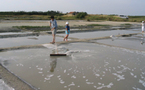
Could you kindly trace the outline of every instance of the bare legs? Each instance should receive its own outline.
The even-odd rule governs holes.
[[[55,42],[55,41],[56,29],[51,29],[52,33],[52,35],[53,39],[51,43],[54,44]]]
[[[53,38],[53,41],[50,43],[54,44],[55,42],[55,34],[52,34]]]
[[[55,34],[51,35],[53,36],[53,43],[55,43]]]
[[[144,33],[144,27],[142,27],[142,33]]]
[[[66,41],[64,40],[68,41],[68,38],[69,34],[68,34],[64,37],[63,41]]]

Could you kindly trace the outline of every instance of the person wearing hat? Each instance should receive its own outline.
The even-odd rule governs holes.
[[[55,42],[55,37],[57,30],[57,23],[55,19],[54,20],[54,16],[51,16],[50,24],[51,32],[52,30],[53,41],[50,43],[54,44]]]
[[[142,34],[144,31],[144,22],[143,20],[141,24],[142,26]]]
[[[66,35],[63,40],[64,42],[65,40],[68,41],[68,35],[69,37],[70,29],[69,22],[66,22],[66,27],[65,25],[66,30],[65,31]]]

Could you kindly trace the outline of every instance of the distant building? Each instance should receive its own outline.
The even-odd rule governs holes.
[[[74,12],[76,11],[67,13],[68,16],[72,16],[77,14],[79,12]]]
[[[128,16],[126,15],[119,15],[120,18],[128,19]]]

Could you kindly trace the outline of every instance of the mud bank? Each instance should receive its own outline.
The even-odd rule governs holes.
[[[36,88],[25,82],[17,76],[9,71],[1,64],[0,65],[0,77],[3,79],[6,84],[8,84],[8,85],[16,90],[38,90]]]
[[[45,48],[41,45],[25,45],[27,46],[22,46],[14,47],[4,48],[0,48],[0,52],[4,51],[11,50],[23,49],[36,48]]]
[[[0,38],[7,38],[16,37],[20,37],[33,36],[39,36],[39,33],[30,33],[24,34],[26,33],[22,34],[12,34],[4,35],[0,35]]]

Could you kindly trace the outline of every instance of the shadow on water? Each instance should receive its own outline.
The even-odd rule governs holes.
[[[50,72],[54,72],[55,67],[56,69],[57,61],[57,57],[51,57],[50,68],[51,66],[50,71]]]
[[[70,59],[69,56],[50,56],[50,62],[51,60],[50,65],[51,69],[50,67],[50,72],[54,72],[55,67],[56,69],[57,61],[58,59],[62,59],[63,58],[65,60],[69,60]],[[56,47],[52,50],[52,54],[64,53],[68,51],[69,51],[69,50],[63,47],[58,47],[56,43],[55,46]]]
[[[8,60],[4,60],[3,63],[3,65],[8,66],[6,65],[10,65],[9,64]]]
[[[55,67],[56,69],[57,61],[57,57],[53,56],[55,57],[50,57],[51,60],[50,65],[51,69],[50,67],[50,72],[54,72]],[[55,54],[56,52],[56,50],[52,50],[52,54]]]
[[[141,42],[142,46],[145,42],[145,39],[144,41],[145,37],[143,33],[142,36],[141,40],[142,38]]]

